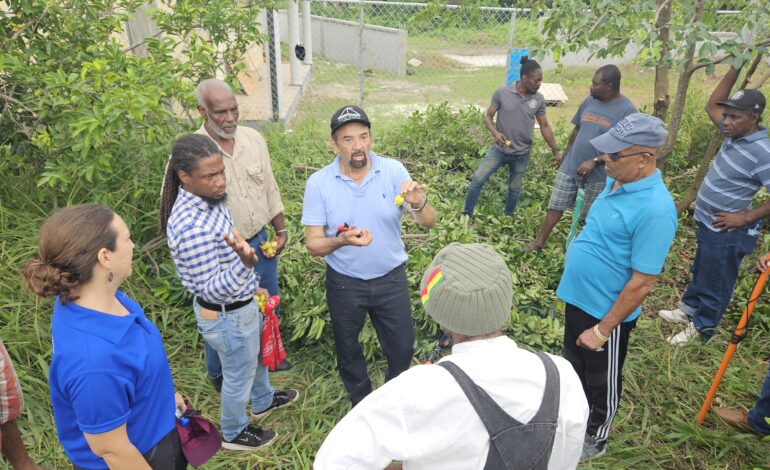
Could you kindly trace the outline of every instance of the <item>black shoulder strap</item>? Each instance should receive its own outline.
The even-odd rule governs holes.
[[[443,361],[436,364],[447,370],[456,380],[486,427],[489,434],[494,435],[509,427],[522,424],[507,413],[480,387],[471,380],[464,371],[450,361]],[[558,370],[552,360],[546,353],[538,352],[537,355],[544,364],[546,375],[544,394],[539,409],[529,423],[556,423],[560,404],[560,383]]]
[[[489,397],[488,393],[477,385],[456,365],[450,361],[443,361],[436,364],[445,369],[452,374],[471,403],[484,424],[490,436],[496,435],[503,430],[512,426],[522,424],[509,415],[493,400]]]
[[[544,393],[539,410],[530,422],[553,423],[557,422],[560,404],[560,377],[557,367],[549,355],[543,352],[537,352],[536,354],[544,364],[546,373],[546,379]]]

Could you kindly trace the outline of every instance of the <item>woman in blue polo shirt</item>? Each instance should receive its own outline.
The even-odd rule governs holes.
[[[175,408],[184,405],[180,395],[175,393],[169,366],[158,329],[145,317],[141,307],[117,288],[132,272],[133,243],[128,228],[121,218],[107,207],[96,205],[76,205],[59,210],[46,221],[41,230],[39,245],[39,257],[27,263],[21,271],[33,292],[42,297],[56,296],[52,319],[53,353],[49,375],[51,399],[60,442],[76,468],[93,469],[183,469],[187,466],[175,427]]]

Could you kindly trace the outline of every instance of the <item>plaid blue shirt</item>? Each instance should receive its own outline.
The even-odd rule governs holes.
[[[254,295],[258,286],[258,278],[254,271],[244,266],[236,252],[228,246],[223,237],[224,232],[230,234],[234,225],[229,212],[224,203],[213,205],[187,191],[180,187],[179,192],[168,220],[167,229],[167,240],[179,279],[188,291],[208,302],[216,304],[228,304],[248,299]]]

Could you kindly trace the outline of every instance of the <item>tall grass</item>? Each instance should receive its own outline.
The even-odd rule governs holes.
[[[378,149],[403,160],[415,179],[428,184],[431,200],[441,214],[438,227],[428,232],[428,238],[407,241],[409,282],[413,293],[413,314],[419,330],[416,364],[432,345],[436,325],[427,319],[418,304],[416,292],[421,272],[439,248],[452,241],[480,241],[493,245],[502,253],[515,277],[515,310],[507,331],[522,347],[559,352],[561,345],[561,305],[553,292],[561,274],[567,227],[559,224],[547,248],[539,254],[522,254],[518,248],[540,228],[554,171],[539,139],[536,144],[517,213],[512,219],[501,214],[507,188],[505,169],[494,175],[483,191],[477,216],[469,227],[458,218],[469,178],[489,142],[480,124],[481,112],[470,108],[459,113],[443,105],[394,124],[376,137]],[[766,443],[711,421],[698,428],[693,421],[754,279],[747,261],[720,334],[709,343],[673,348],[663,341],[672,330],[653,315],[658,308],[674,306],[686,283],[694,246],[693,224],[685,217],[657,287],[645,302],[638,328],[633,333],[625,370],[625,394],[610,437],[608,454],[582,468],[750,468],[770,461]],[[337,373],[323,292],[323,264],[305,254],[300,222],[301,200],[307,172],[296,166],[320,167],[332,160],[323,123],[306,121],[287,134],[275,129],[267,133],[273,163],[285,204],[290,243],[282,258],[281,279],[286,310],[282,327],[288,350],[293,370],[270,375],[276,388],[295,387],[301,390],[300,401],[259,421],[259,426],[276,428],[279,436],[275,444],[256,453],[220,452],[204,469],[271,468],[310,469],[313,456],[328,432],[350,407]],[[30,181],[9,179],[0,189],[0,334],[14,359],[25,393],[26,409],[19,423],[33,458],[52,468],[68,468],[68,462],[56,438],[46,376],[51,355],[50,324],[51,301],[39,301],[23,288],[17,271],[34,253],[39,225],[54,207],[27,195],[37,190]],[[147,314],[161,328],[177,388],[210,418],[218,420],[220,399],[206,380],[201,343],[187,297],[177,281],[165,246],[149,252],[136,251],[134,275],[123,288],[144,306]],[[756,398],[768,366],[761,361],[769,356],[767,316],[770,304],[764,296],[759,303],[749,337],[741,344],[717,395],[721,404],[750,406]],[[155,207],[147,205],[148,197],[135,198],[128,174],[124,193],[97,196],[120,202],[116,211],[133,214],[140,247],[157,235]],[[375,385],[383,382],[385,365],[370,326],[362,334]],[[148,162],[145,171],[158,176],[143,188],[151,193],[159,183],[163,162]],[[563,141],[571,128],[568,122],[553,120]],[[405,232],[421,232],[413,223],[405,222]],[[311,335],[312,321],[320,325],[320,334]],[[688,183],[680,178],[672,186]]]

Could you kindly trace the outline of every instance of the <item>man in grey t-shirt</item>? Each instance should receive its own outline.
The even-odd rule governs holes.
[[[509,168],[509,177],[508,181],[509,191],[504,210],[506,215],[513,215],[521,191],[523,175],[528,165],[535,119],[540,126],[541,133],[554,154],[555,159],[561,158],[552,130],[545,116],[544,96],[538,92],[543,76],[539,63],[524,57],[521,69],[521,80],[512,86],[498,88],[494,93],[485,117],[485,124],[495,140],[479,167],[473,175],[465,202],[463,214],[472,215],[483,186],[495,171],[506,164]],[[497,115],[496,123],[492,120]]]
[[[621,73],[615,65],[605,65],[596,70],[592,79],[590,94],[581,104],[572,121],[575,127],[568,141],[566,155],[557,173],[545,220],[538,238],[523,248],[523,252],[540,252],[554,227],[564,212],[574,208],[579,187],[584,187],[585,199],[580,218],[584,221],[592,203],[604,188],[607,175],[599,157],[600,153],[590,144],[590,140],[605,133],[624,117],[637,111],[633,104],[620,91]]]

